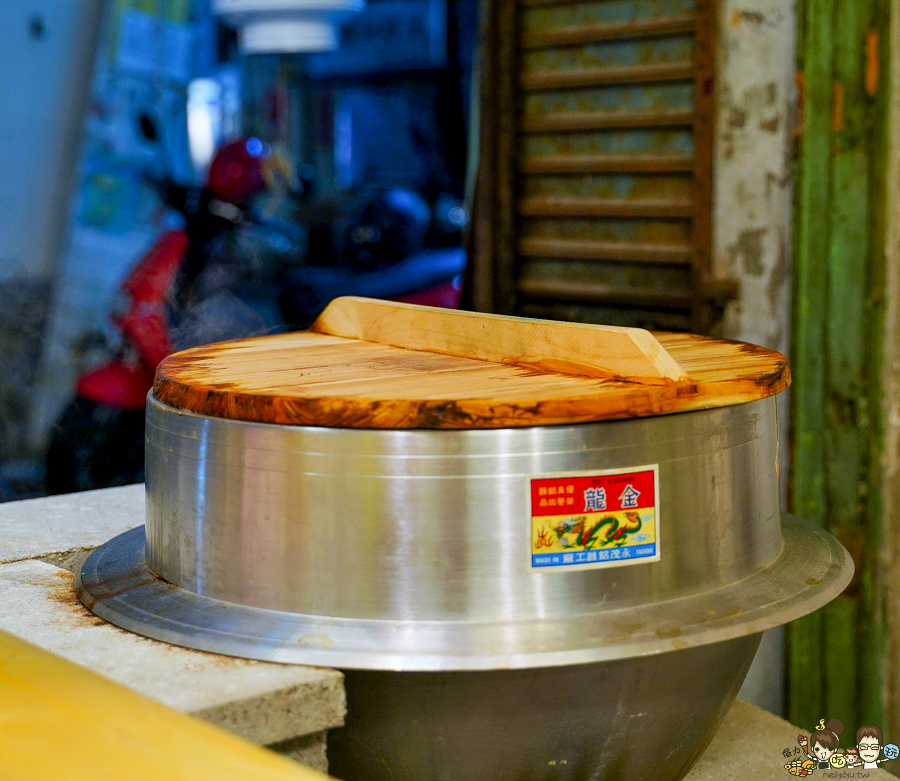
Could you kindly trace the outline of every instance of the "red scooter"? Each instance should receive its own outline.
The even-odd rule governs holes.
[[[165,232],[124,279],[120,288],[128,305],[111,319],[121,334],[121,346],[111,360],[81,376],[76,382],[75,397],[68,405],[53,432],[46,459],[46,488],[54,494],[127,484],[143,481],[144,445],[144,409],[157,364],[174,350],[170,319],[172,303],[180,307],[191,301],[193,285],[209,261],[212,242],[233,229],[248,216],[247,201],[266,187],[268,147],[254,137],[230,143],[219,150],[211,163],[207,185],[201,192],[170,186],[166,189],[169,201],[185,214],[186,228]]]

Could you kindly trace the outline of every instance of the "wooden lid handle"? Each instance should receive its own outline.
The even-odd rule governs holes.
[[[315,332],[400,347],[590,377],[612,377],[649,385],[665,385],[687,380],[687,374],[650,332],[643,329],[549,321],[445,309],[348,296],[333,300],[310,328]]]

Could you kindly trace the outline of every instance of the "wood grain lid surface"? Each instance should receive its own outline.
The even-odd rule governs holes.
[[[158,367],[153,392],[160,402],[191,413],[246,421],[327,427],[469,429],[565,424],[656,415],[739,404],[773,395],[787,387],[791,377],[783,354],[750,344],[683,334],[656,334],[652,344],[646,342],[645,331],[484,316],[362,300],[340,299],[327,309],[310,331],[220,343],[193,348],[169,356]],[[583,345],[605,343],[601,359],[593,360]],[[626,376],[616,369],[641,367],[640,376]],[[468,341],[473,326],[477,330],[475,341]]]

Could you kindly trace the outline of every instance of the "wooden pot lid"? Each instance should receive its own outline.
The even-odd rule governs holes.
[[[176,408],[208,416],[278,424],[389,429],[396,428],[471,429],[566,424],[655,415],[733,405],[774,395],[790,385],[790,372],[782,354],[753,345],[686,334],[651,334],[645,330],[504,317],[348,297],[333,301],[309,331],[205,345],[171,355],[158,366],[153,393],[159,401]]]

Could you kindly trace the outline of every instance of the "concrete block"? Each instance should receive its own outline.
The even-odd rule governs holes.
[[[300,737],[268,746],[272,750],[311,768],[327,772],[328,766],[326,753],[327,743],[327,732],[322,732]]]
[[[261,745],[284,742],[342,725],[345,706],[342,674],[334,670],[294,665],[250,661],[190,650],[150,640],[112,626],[83,608],[73,593],[73,573],[43,562],[31,560],[0,565],[0,628],[170,706],[206,720]]]
[[[22,560],[50,557],[93,549],[113,537],[144,523],[145,512],[143,483],[129,486],[0,504],[0,564]]]

